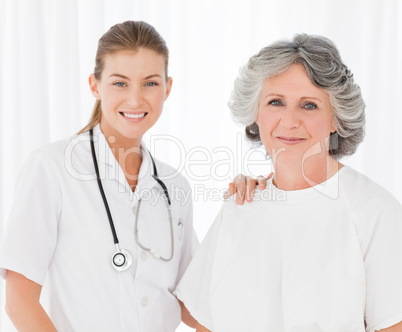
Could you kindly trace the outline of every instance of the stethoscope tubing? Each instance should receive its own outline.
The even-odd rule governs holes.
[[[98,186],[102,197],[107,214],[112,233],[114,242],[118,246],[119,242],[112,217],[108,203],[106,197],[100,178],[98,164],[95,152],[93,136],[93,131],[91,128],[90,133],[91,149],[92,157],[94,162],[94,166],[96,174]]]
[[[107,214],[117,252],[112,256],[112,263],[115,269],[119,271],[125,271],[131,266],[132,262],[131,254],[126,249],[120,249],[119,242],[110,210],[100,177],[98,164],[95,152],[93,134],[93,129],[90,129],[90,135],[91,151],[98,185]],[[159,183],[163,190],[166,198],[169,217],[171,245],[171,254],[169,258],[162,257],[156,249],[145,247],[141,242],[138,235],[138,225],[139,213],[141,202],[141,198],[139,199],[136,211],[135,226],[135,239],[140,248],[151,253],[156,258],[167,262],[173,259],[174,253],[174,236],[173,221],[171,211],[171,202],[167,188],[163,181],[159,179],[155,162],[150,152],[149,155],[153,165],[153,173],[152,177]],[[114,258],[119,255],[123,256],[125,262],[128,262],[123,266],[119,265],[115,262]]]
[[[171,255],[169,258],[165,258],[159,255],[159,253],[155,250],[154,249],[145,247],[141,242],[138,236],[138,224],[140,205],[141,203],[141,199],[139,199],[138,204],[136,211],[135,226],[135,238],[137,243],[143,250],[148,251],[155,257],[167,262],[171,260],[173,260],[172,259],[174,255],[174,234],[172,217],[171,212],[171,207],[172,206],[168,205],[169,215],[170,230],[171,240]]]

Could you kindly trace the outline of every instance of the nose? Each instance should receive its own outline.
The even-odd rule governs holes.
[[[133,88],[129,90],[126,99],[127,104],[132,108],[136,108],[142,105],[143,101],[143,93],[141,87],[133,87]]]
[[[281,125],[286,128],[289,129],[297,128],[300,124],[300,120],[298,115],[298,111],[297,107],[287,107],[283,110],[281,120]]]

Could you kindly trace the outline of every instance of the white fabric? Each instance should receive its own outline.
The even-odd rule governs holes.
[[[4,277],[6,268],[17,272],[41,285],[50,286],[50,316],[58,331],[95,331],[99,332],[122,331],[174,331],[181,321],[181,311],[177,300],[172,292],[191,259],[191,250],[193,235],[191,197],[185,202],[183,193],[190,191],[188,182],[181,176],[166,178],[176,170],[163,163],[156,161],[158,173],[168,188],[172,201],[175,253],[173,260],[166,262],[156,259],[138,247],[134,237],[134,223],[138,197],[142,197],[138,226],[139,240],[147,247],[154,247],[165,257],[169,257],[171,251],[170,229],[167,206],[161,186],[152,177],[152,164],[147,152],[143,149],[143,158],[136,192],[132,193],[121,169],[100,130],[97,126],[94,131],[95,144],[102,181],[121,247],[128,250],[133,255],[133,265],[127,272],[118,272],[112,267],[111,258],[116,250],[107,216],[95,176],[88,133],[48,145],[32,153],[26,162],[20,178],[10,219],[0,249],[0,274]]]
[[[365,332],[365,320],[369,332],[392,326],[402,320],[402,206],[390,193],[350,167],[346,166],[324,184],[308,189],[296,191],[282,191],[275,188],[270,181],[266,190],[257,193],[254,203],[243,206],[237,205],[234,198],[225,202],[219,214],[175,292],[198,321],[214,332],[238,331],[269,332]]]

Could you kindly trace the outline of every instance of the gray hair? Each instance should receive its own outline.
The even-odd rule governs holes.
[[[338,131],[330,136],[330,154],[339,158],[343,156],[353,154],[364,138],[365,114],[365,104],[359,86],[354,83],[353,75],[343,62],[334,43],[325,37],[314,35],[298,34],[290,41],[278,41],[264,48],[257,54],[251,57],[246,65],[240,69],[239,75],[235,82],[229,104],[233,116],[236,121],[246,126],[246,136],[252,141],[261,143],[258,125],[254,122],[258,113],[258,103],[262,86],[265,79],[284,73],[292,64],[302,64],[313,84],[328,93],[332,109],[335,125]]]

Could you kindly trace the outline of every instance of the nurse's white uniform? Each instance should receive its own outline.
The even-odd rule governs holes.
[[[196,319],[203,325],[214,332],[358,332],[379,330],[396,324],[402,320],[402,206],[389,193],[366,177],[346,166],[323,185],[296,191],[280,191],[269,182],[266,190],[257,192],[253,203],[238,207],[234,197],[224,203],[222,209],[178,286],[175,292]]]
[[[145,247],[157,249],[163,257],[169,257],[171,252],[170,229],[168,211],[161,186],[152,178],[152,163],[146,150],[142,149],[143,160],[135,193],[131,191],[123,173],[98,126],[94,129],[95,145],[100,173],[121,248],[127,249],[133,255],[133,265],[127,272],[118,272],[112,267],[111,258],[116,250],[106,212],[97,183],[90,148],[89,133],[48,145],[31,154],[24,167],[16,190],[15,203],[0,248],[0,273],[4,278],[6,269],[15,271],[39,284],[49,287],[50,301],[49,314],[58,331],[79,332],[144,331],[161,332],[174,331],[181,321],[181,312],[177,299],[172,293],[190,261],[192,256],[193,234],[190,186],[184,177],[176,174],[176,170],[156,160],[158,174],[168,188],[172,203],[175,251],[172,261],[166,262],[156,259],[137,245],[134,236],[134,224],[138,198],[142,197],[138,226],[139,239]]]

